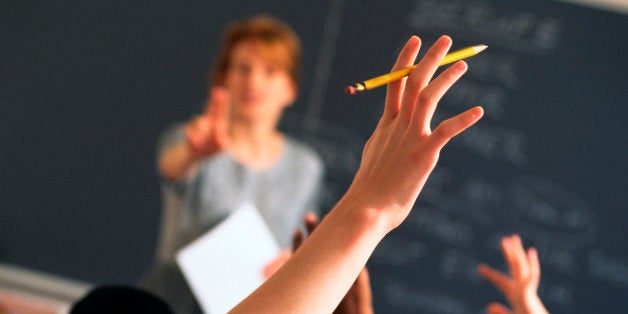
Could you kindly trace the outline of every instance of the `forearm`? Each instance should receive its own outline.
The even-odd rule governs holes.
[[[369,276],[366,266],[364,267],[356,280],[334,312],[334,314],[344,314],[348,313],[357,314],[373,314],[372,295]]]
[[[377,211],[343,199],[325,218],[310,237],[297,251],[289,261],[263,285],[235,308],[232,313],[260,312],[299,313],[309,312],[316,313],[331,313],[347,292],[364,266],[375,247],[388,231],[386,218]]]
[[[183,140],[173,145],[164,151],[159,160],[159,170],[162,177],[168,180],[174,181],[178,181],[188,176],[196,167],[198,160],[194,155],[188,143],[184,140]]]

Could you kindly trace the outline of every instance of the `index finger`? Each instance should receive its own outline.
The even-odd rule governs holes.
[[[527,259],[521,240],[519,236],[515,234],[509,237],[504,241],[502,242],[502,246],[503,252],[506,258],[512,277],[516,280],[520,280],[528,274]]]
[[[214,87],[210,92],[209,98],[206,104],[204,115],[208,116],[213,120],[226,120],[228,116],[229,110],[229,95],[228,91],[224,88],[220,87]]]

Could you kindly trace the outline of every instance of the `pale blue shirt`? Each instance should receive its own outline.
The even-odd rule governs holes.
[[[192,296],[175,262],[175,255],[178,250],[203,234],[219,223],[245,202],[250,202],[257,208],[280,246],[289,249],[294,231],[303,227],[303,217],[308,212],[320,213],[319,202],[324,173],[324,166],[320,157],[308,146],[288,136],[279,160],[275,165],[264,171],[257,171],[244,166],[234,159],[230,153],[224,152],[203,161],[197,173],[184,182],[162,182],[162,200],[163,204],[160,233],[155,263],[142,280],[142,286],[163,298],[179,313],[186,313],[193,305]],[[160,140],[158,158],[165,149],[183,139],[181,125],[165,133]]]

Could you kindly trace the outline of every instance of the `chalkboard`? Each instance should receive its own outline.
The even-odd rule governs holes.
[[[286,20],[301,35],[306,53],[303,81],[299,99],[281,124],[285,131],[307,141],[321,153],[327,165],[325,200],[328,209],[343,194],[358,166],[363,145],[374,128],[383,107],[384,87],[353,96],[344,95],[343,86],[389,71],[400,48],[411,34],[420,35],[426,48],[443,33],[453,37],[454,49],[484,42],[490,49],[468,60],[470,70],[441,102],[435,119],[442,120],[475,105],[482,105],[487,113],[480,123],[451,142],[442,153],[440,161],[407,221],[382,241],[369,261],[376,313],[480,313],[487,303],[504,299],[475,272],[479,261],[504,268],[498,244],[501,237],[515,232],[539,250],[542,272],[540,295],[552,313],[615,313],[628,309],[627,193],[626,110],[628,61],[627,16],[617,13],[549,0],[512,1],[462,0],[370,1],[341,0],[300,2],[278,1],[259,4],[198,0],[180,4],[170,1],[152,1],[146,4],[111,1],[78,1],[72,4],[10,2],[0,5],[0,35],[5,39],[0,54],[2,70],[0,127],[2,131],[0,238],[0,261],[90,282],[135,283],[153,255],[159,219],[160,198],[154,163],[154,147],[158,134],[172,122],[182,120],[201,110],[206,88],[206,73],[223,26],[233,19],[264,11]]]
[[[333,151],[331,160],[346,167],[343,177],[355,170],[360,152],[358,147],[344,148],[333,136],[339,132],[327,128],[326,124],[341,126],[351,131],[354,143],[363,143],[374,127],[382,108],[385,89],[374,90],[353,96],[343,95],[342,86],[387,72],[400,48],[410,34],[419,34],[427,47],[443,33],[454,38],[454,49],[482,43],[490,47],[485,52],[468,60],[470,70],[439,105],[437,119],[444,119],[475,105],[483,105],[487,113],[481,122],[452,142],[442,153],[440,162],[411,214],[401,227],[382,241],[369,263],[372,275],[376,307],[381,312],[404,313],[478,313],[492,300],[503,302],[503,298],[476,273],[478,262],[505,267],[499,248],[500,237],[513,233],[521,234],[526,246],[533,245],[539,250],[543,274],[539,293],[552,313],[620,312],[628,308],[628,252],[626,242],[628,176],[625,121],[628,116],[626,105],[628,64],[618,56],[628,56],[627,16],[551,1],[490,1],[428,0],[396,2],[346,1],[335,45],[334,57],[320,118],[327,123],[312,128],[327,133],[319,138],[319,152]]]

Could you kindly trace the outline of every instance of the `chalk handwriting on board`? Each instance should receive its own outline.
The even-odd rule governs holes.
[[[528,12],[516,11],[503,6],[499,8],[487,1],[474,1],[454,0],[450,1],[434,0],[427,1],[417,0],[413,10],[409,15],[407,21],[408,27],[422,32],[439,33],[455,33],[457,38],[466,39],[481,39],[490,41],[491,45],[510,49],[515,51],[539,54],[546,54],[559,48],[562,33],[564,27],[561,21],[555,18]]]
[[[441,256],[440,263],[438,270],[441,277],[452,281],[465,282],[470,282],[477,285],[484,281],[477,272],[477,266],[480,262],[475,255],[469,252],[457,249],[445,249]]]
[[[516,55],[504,54],[497,54],[490,51],[483,52],[483,53],[481,58],[474,58],[467,61],[472,64],[472,69],[465,75],[467,76],[481,82],[493,82],[511,91],[518,90],[521,86],[524,79],[519,73],[520,69],[519,60]],[[458,86],[466,80],[457,83],[456,86]]]
[[[461,184],[460,193],[463,198],[469,203],[487,207],[501,207],[504,197],[501,189],[490,181],[477,177],[470,177]]]
[[[579,250],[571,248],[567,248],[538,242],[534,245],[539,253],[539,260],[547,271],[551,270],[552,274],[570,276],[579,271]]]
[[[528,158],[525,153],[524,150],[527,139],[524,133],[520,131],[512,129],[507,129],[495,126],[484,124],[470,130],[461,137],[462,143],[472,152],[478,153],[486,158],[495,160],[498,159],[506,160],[516,166],[522,166],[528,164]]]
[[[386,298],[391,301],[390,304],[395,310],[390,312],[397,312],[395,311],[414,313],[459,313],[464,314],[473,312],[468,304],[463,301],[453,297],[449,294],[440,293],[432,291],[415,288],[408,284],[391,280],[387,280],[383,291]]]
[[[477,104],[483,107],[487,116],[495,120],[500,120],[507,116],[507,108],[509,100],[507,92],[503,88],[496,86],[488,86],[484,84],[479,84],[466,80],[462,80],[455,85],[445,97],[443,101],[449,104],[466,109],[468,108],[468,104]]]
[[[387,245],[378,246],[373,255],[373,259],[376,259],[378,263],[393,267],[398,267],[413,266],[419,258],[425,257],[429,252],[429,248],[422,243],[413,238],[406,237],[402,239],[397,236],[391,236],[391,238],[395,237],[396,239],[392,241]]]
[[[362,146],[366,140],[362,137],[345,127],[317,119],[316,123],[317,129],[303,129],[303,122],[306,118],[295,113],[285,113],[281,123],[281,129],[292,136],[301,140],[309,144],[322,158],[326,168],[325,179],[325,183],[323,188],[321,205],[323,210],[330,210],[345,192],[359,166],[362,153]],[[309,120],[314,119],[310,116]]]
[[[514,166],[519,167],[526,166],[529,162],[525,151],[525,147],[527,143],[527,136],[521,131],[514,129],[510,129],[500,126],[494,126],[489,123],[479,123],[458,136],[456,142],[462,145],[469,151],[477,154],[487,159],[497,161],[501,160],[508,162]],[[437,121],[441,121],[450,116],[452,116],[444,110],[435,113],[434,118]]]
[[[596,214],[585,201],[573,193],[545,179],[531,175],[527,175],[513,179],[508,190],[509,201],[504,209],[509,211],[511,223],[521,226],[527,232],[527,236],[532,237],[539,242],[550,242],[554,245],[559,245],[569,247],[586,247],[592,244],[597,240],[598,230],[598,220]]]
[[[404,228],[410,228],[419,232],[419,233],[440,241],[449,245],[468,247],[472,245],[474,241],[473,233],[473,228],[462,215],[455,215],[452,213],[445,213],[438,209],[436,210],[424,207],[409,215],[406,221]]]
[[[618,258],[610,256],[599,250],[593,250],[588,258],[589,274],[593,279],[609,283],[619,288],[628,289],[628,264]]]

